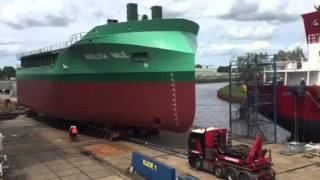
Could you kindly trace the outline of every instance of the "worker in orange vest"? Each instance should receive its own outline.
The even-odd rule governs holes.
[[[78,138],[78,130],[76,126],[70,126],[69,131],[69,137],[71,141],[76,141]]]

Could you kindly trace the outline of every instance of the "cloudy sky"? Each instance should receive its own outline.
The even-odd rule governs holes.
[[[300,15],[314,10],[313,6],[320,0],[161,0],[90,0],[0,0],[0,67],[7,65],[11,65],[15,66],[19,63],[16,59],[16,53],[31,49],[55,44],[66,41],[71,34],[88,31],[96,25],[104,24],[108,18],[115,18],[125,22],[126,18],[126,3],[131,2],[137,2],[139,5],[139,15],[146,14],[150,15],[150,7],[153,5],[162,5],[164,10],[164,16],[168,18],[180,17],[190,19],[200,24],[200,31],[198,39],[198,47],[196,63],[219,66],[228,64],[231,57],[242,54],[246,52],[267,52],[272,53],[281,49],[288,50],[299,46],[305,49],[306,47],[303,23]]]

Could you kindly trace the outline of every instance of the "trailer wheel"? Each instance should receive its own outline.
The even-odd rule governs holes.
[[[221,166],[215,166],[214,168],[214,172],[213,172],[216,177],[223,178],[225,177],[225,168]]]
[[[112,137],[112,133],[110,132],[106,132],[104,135],[104,139],[108,140],[109,141],[111,142],[115,139]]]
[[[27,111],[26,109],[26,116],[32,118],[37,116],[39,114],[37,112],[33,111],[28,109]]]
[[[242,171],[239,176],[239,180],[252,180],[253,178],[252,174],[248,173],[250,172]]]
[[[196,159],[194,163],[194,166],[196,170],[201,170],[202,166],[202,160],[200,159]]]
[[[270,180],[275,180],[276,178],[275,179],[276,172],[271,168],[269,172],[270,176],[271,176]]]
[[[236,169],[232,168],[227,168],[226,173],[227,179],[230,180],[237,180],[238,178],[237,177],[237,173]]]

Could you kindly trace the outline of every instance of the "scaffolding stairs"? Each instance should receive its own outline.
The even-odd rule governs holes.
[[[241,66],[236,60],[230,61],[229,72],[229,86],[237,85],[241,84],[247,86],[247,99],[239,104],[229,103],[230,130],[233,132],[233,129],[241,129],[242,133],[241,134],[250,137],[255,137],[255,135],[260,134],[265,139],[270,141],[270,134],[272,134],[272,141],[275,142],[277,141],[277,131],[276,98],[276,73],[275,56],[269,56],[263,59],[257,56],[254,56],[247,60],[246,64]],[[273,69],[274,72],[272,84],[272,93],[260,92],[259,87],[263,83],[262,78],[258,76],[265,68]],[[266,133],[265,129],[271,129],[269,128],[262,128],[265,126],[272,127],[273,132],[267,131]],[[232,88],[229,91],[229,96],[232,97]],[[237,128],[236,126],[241,126],[241,128]],[[246,129],[246,133],[243,132],[245,128]]]

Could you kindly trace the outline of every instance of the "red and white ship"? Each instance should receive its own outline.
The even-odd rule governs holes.
[[[288,60],[288,61],[277,62],[277,77],[282,79],[282,83],[277,88],[277,104],[278,124],[290,131],[298,140],[307,142],[309,141],[320,142],[320,133],[318,132],[320,129],[320,10],[318,7],[317,11],[302,15],[304,22],[308,48],[308,59],[300,62],[292,61]],[[304,80],[305,86],[300,93],[296,94],[294,93],[295,89],[299,88],[300,82]],[[267,93],[271,90],[270,86],[261,86],[260,90]],[[266,71],[264,73],[265,80],[268,81],[268,73],[273,73],[273,71]]]

